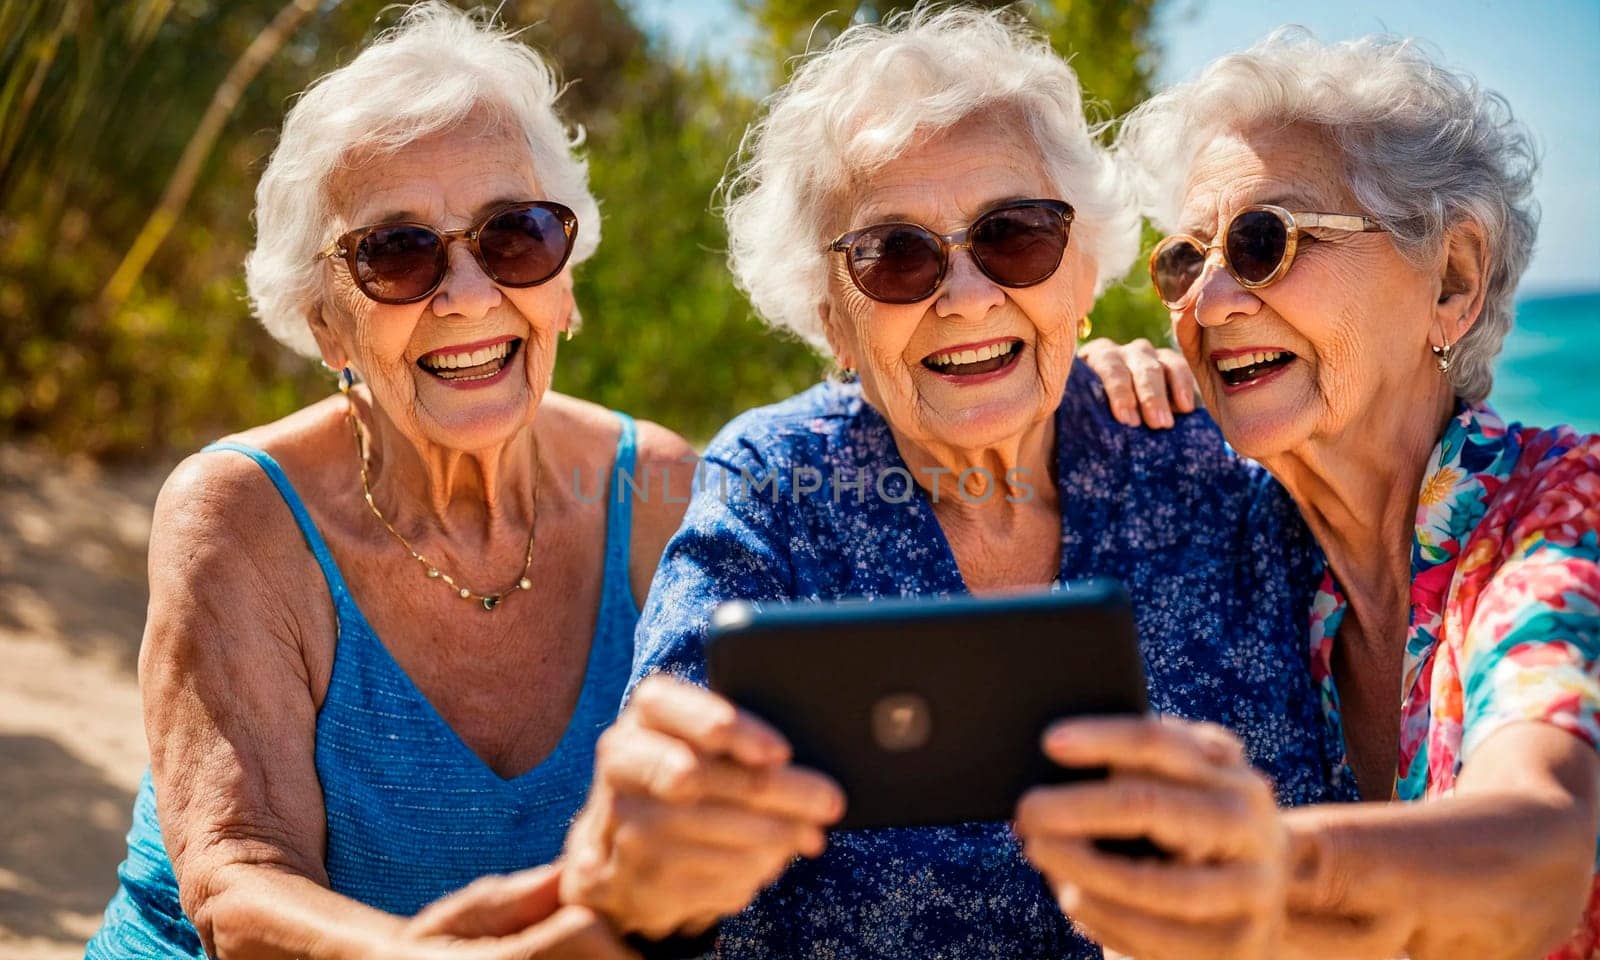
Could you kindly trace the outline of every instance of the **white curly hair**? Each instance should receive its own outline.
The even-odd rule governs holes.
[[[1028,137],[1060,194],[1076,211],[1072,236],[1096,266],[1096,294],[1125,273],[1137,251],[1140,220],[1131,191],[1097,139],[1100,129],[1085,118],[1079,82],[1071,68],[1025,20],[1013,12],[918,6],[881,24],[853,24],[825,48],[804,58],[790,81],[766,101],[764,115],[747,131],[737,164],[722,184],[732,272],[762,318],[827,353],[818,307],[827,293],[826,243],[849,184],[862,173],[883,166],[929,136],[980,114],[1018,117],[1017,137]]]
[[[1539,212],[1532,194],[1538,162],[1534,140],[1500,95],[1480,87],[1472,77],[1443,68],[1413,40],[1379,35],[1326,45],[1302,28],[1286,26],[1249,50],[1214,61],[1193,81],[1173,87],[1145,102],[1126,117],[1113,152],[1127,167],[1148,215],[1164,230],[1175,230],[1191,165],[1198,151],[1219,134],[1302,124],[1320,132],[1341,152],[1347,186],[1366,213],[1385,225],[1401,252],[1419,264],[1435,257],[1449,229],[1469,219],[1483,230],[1490,256],[1482,313],[1457,345],[1449,375],[1458,395],[1473,402],[1490,393],[1493,362],[1513,321],[1513,294],[1533,252]]]
[[[328,190],[331,177],[353,156],[389,153],[475,117],[484,115],[525,140],[543,191],[575,212],[581,225],[570,263],[577,264],[595,252],[600,236],[599,208],[589,189],[586,161],[576,153],[583,140],[582,129],[567,127],[555,108],[563,88],[550,65],[537,53],[487,17],[475,17],[439,0],[427,0],[407,8],[396,26],[380,35],[348,64],[314,82],[291,109],[256,191],[256,242],[244,265],[252,310],[269,334],[308,358],[319,355],[307,321],[319,293],[316,253],[333,239],[333,215]]]

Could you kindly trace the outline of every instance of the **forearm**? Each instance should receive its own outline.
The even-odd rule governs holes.
[[[401,934],[407,921],[336,893],[309,878],[275,865],[236,863],[217,868],[189,910],[209,954],[221,960],[337,960],[348,958],[397,957],[404,948]]]
[[[1312,937],[1345,922],[1372,933],[1369,956],[1381,959],[1405,950],[1414,960],[1459,956],[1520,958],[1540,955],[1573,932],[1590,886],[1596,835],[1593,813],[1581,799],[1549,791],[1525,794],[1480,792],[1416,804],[1368,804],[1316,807],[1286,812],[1294,863],[1289,900],[1290,910],[1290,945],[1314,956],[1314,944],[1293,942],[1297,934]]]

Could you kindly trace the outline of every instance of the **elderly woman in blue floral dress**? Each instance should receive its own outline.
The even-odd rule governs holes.
[[[1256,863],[1224,852],[1204,866],[1141,864],[1136,871],[1097,856],[1040,821],[1021,824],[1038,861],[1096,936],[1139,957],[1456,958],[1589,958],[1600,955],[1600,887],[1594,880],[1600,792],[1600,437],[1505,423],[1486,402],[1493,360],[1512,321],[1512,297],[1535,240],[1533,141],[1498,96],[1435,64],[1412,43],[1382,38],[1326,46],[1291,30],[1210,66],[1196,79],[1147,102],[1125,124],[1120,147],[1142,177],[1155,221],[1174,232],[1153,251],[1151,270],[1210,411],[1235,449],[1260,460],[1293,496],[1325,555],[1307,650],[1338,745],[1332,773],[1371,802],[1282,812],[1235,810],[1233,829],[1276,844],[1291,871],[1276,933],[1246,947],[1231,937],[1230,904],[1208,877]],[[1158,815],[1179,830],[1203,830],[1225,796],[1193,787],[1120,822]],[[1092,761],[1096,744],[1080,742],[1074,753]]]
[[[1347,798],[1327,777],[1332,749],[1304,660],[1306,617],[1316,585],[1310,540],[1286,497],[1228,453],[1214,424],[1195,414],[1164,433],[1126,427],[1112,417],[1102,385],[1074,356],[1094,295],[1129,266],[1139,231],[1126,189],[1084,119],[1075,75],[1044,43],[1005,15],[955,10],[854,27],[802,66],[755,131],[728,208],[733,269],[764,317],[830,354],[848,375],[734,420],[708,447],[706,476],[657,574],[638,634],[633,695],[616,727],[601,739],[595,788],[569,839],[562,894],[645,936],[698,936],[724,956],[1094,957],[1100,950],[1078,935],[1005,823],[824,833],[848,802],[828,779],[790,764],[782,737],[706,690],[702,640],[719,601],[946,595],[1034,588],[1097,574],[1124,579],[1134,598],[1155,709],[1205,723],[1182,728],[1146,721],[1149,737],[1178,739],[1217,759],[1203,773],[1244,808]],[[1233,887],[1242,904],[1269,902],[1283,878],[1239,870]],[[1117,783],[1133,797],[1151,788],[1134,749]]]

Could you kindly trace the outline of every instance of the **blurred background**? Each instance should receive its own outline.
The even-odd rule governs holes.
[[[0,955],[20,957],[76,957],[113,887],[133,789],[145,759],[134,674],[145,599],[143,560],[150,502],[173,460],[223,433],[280,416],[333,388],[328,373],[277,346],[247,313],[240,264],[252,241],[253,187],[293,95],[399,16],[396,5],[368,0],[0,0],[0,810]],[[650,417],[701,441],[737,411],[787,395],[815,380],[822,368],[806,348],[765,331],[727,278],[712,191],[760,99],[784,78],[789,57],[857,20],[881,19],[898,5],[837,0],[505,0],[499,12],[573,81],[565,101],[568,117],[588,129],[593,192],[601,199],[606,241],[577,275],[585,331],[562,350],[556,388]],[[1600,4],[1593,0],[1295,3],[1260,0],[1039,0],[1021,5],[1072,61],[1099,118],[1113,119],[1160,85],[1189,77],[1213,57],[1247,46],[1281,23],[1302,23],[1327,40],[1385,31],[1426,39],[1441,60],[1504,94],[1544,148],[1543,232],[1492,398],[1511,417],[1600,427]],[[1165,338],[1165,316],[1138,267],[1095,308],[1097,334]]]

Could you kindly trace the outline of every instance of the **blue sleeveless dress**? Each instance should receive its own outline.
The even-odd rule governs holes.
[[[583,687],[571,722],[552,754],[531,770],[509,781],[499,776],[461,741],[392,658],[361,613],[305,507],[278,464],[261,450],[225,441],[205,448],[249,455],[266,472],[283,497],[327,581],[337,617],[337,641],[330,684],[316,721],[315,762],[326,805],[326,868],[332,890],[379,909],[405,915],[485,874],[509,872],[549,862],[559,855],[568,828],[588,792],[597,737],[617,713],[629,671],[638,616],[628,577],[632,498],[624,493],[635,469],[636,429],[631,417],[618,413],[622,428],[609,485],[603,588]],[[151,778],[146,772],[135,801],[127,858],[118,869],[120,886],[107,908],[102,928],[87,945],[86,958],[205,958],[197,933],[181,911],[175,874],[162,842]]]

